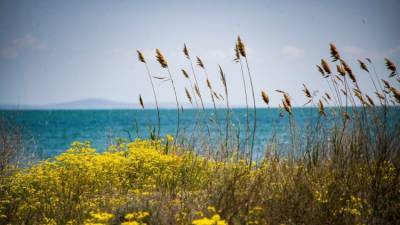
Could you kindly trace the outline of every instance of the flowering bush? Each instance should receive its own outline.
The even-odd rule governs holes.
[[[126,225],[143,224],[261,224],[290,223],[323,224],[329,220],[338,223],[365,223],[372,214],[369,194],[373,179],[368,171],[375,170],[362,164],[354,165],[355,170],[333,170],[328,162],[316,168],[309,168],[301,161],[293,163],[285,159],[267,158],[250,168],[244,161],[218,162],[198,156],[183,149],[173,148],[168,144],[171,140],[150,141],[146,140],[137,140],[131,143],[122,143],[117,146],[110,146],[108,150],[102,153],[97,152],[87,143],[73,143],[71,148],[55,158],[40,162],[28,168],[19,170],[12,175],[3,179],[1,183],[0,224],[121,224]],[[382,176],[381,186],[396,184],[396,171],[393,163],[385,162],[381,172]],[[387,192],[387,198],[398,198],[399,192]]]

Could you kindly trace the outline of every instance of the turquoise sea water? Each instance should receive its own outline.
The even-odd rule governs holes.
[[[156,110],[21,110],[19,111],[0,111],[0,115],[8,118],[14,123],[23,128],[25,138],[30,141],[31,151],[36,151],[41,158],[51,157],[58,154],[66,150],[73,141],[90,141],[94,147],[100,151],[104,150],[109,144],[114,143],[117,138],[133,139],[137,137],[146,138],[149,134],[148,130],[151,125],[156,125]],[[289,141],[288,116],[280,117],[279,109],[271,109],[259,108],[257,111],[257,126],[255,142],[255,149],[262,151],[267,141],[272,135],[274,128],[283,145]],[[294,112],[297,129],[301,132],[310,124],[315,123],[319,117],[317,108],[294,108]],[[213,110],[207,110],[203,117],[203,121],[207,123],[214,138],[222,138],[218,134],[220,125],[223,133],[225,128],[225,121],[226,109],[218,109],[216,120]],[[232,109],[230,116],[232,119],[231,135],[236,136],[240,130],[239,136],[243,139],[245,135],[246,125],[246,109]],[[170,134],[175,134],[176,124],[176,110],[163,109],[161,112],[161,135]],[[181,119],[181,128],[183,133],[189,137],[194,127],[198,110],[187,109],[182,112]],[[250,125],[252,125],[253,117],[250,113]],[[329,124],[329,119],[324,119],[324,123]],[[214,121],[218,120],[218,124]],[[205,126],[203,126],[205,132]]]

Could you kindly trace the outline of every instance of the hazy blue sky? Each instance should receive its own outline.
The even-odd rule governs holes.
[[[328,43],[335,42],[345,59],[355,66],[357,57],[369,57],[375,61],[382,77],[388,75],[383,66],[383,57],[390,57],[398,64],[400,57],[400,0],[354,1],[163,1],[8,1],[2,0],[0,6],[0,103],[21,104],[45,104],[89,98],[103,98],[111,100],[136,103],[138,94],[142,93],[145,101],[151,101],[152,95],[143,64],[137,62],[136,49],[142,50],[150,63],[151,70],[155,76],[166,76],[166,71],[161,69],[154,59],[154,49],[159,48],[164,52],[177,83],[180,97],[185,102],[183,87],[188,85],[179,72],[181,68],[189,68],[181,51],[186,42],[193,56],[199,54],[208,69],[213,84],[218,90],[222,90],[217,69],[218,62],[225,69],[231,94],[231,101],[235,104],[242,104],[244,99],[239,66],[232,61],[236,36],[240,34],[248,47],[250,65],[254,75],[257,97],[263,88],[271,93],[272,103],[276,105],[280,100],[280,95],[270,92],[276,89],[288,90],[298,105],[305,102],[301,92],[301,83],[306,83],[312,89],[326,90],[326,84],[315,69],[321,58],[329,58]],[[170,83],[157,83],[160,102],[174,102]],[[365,74],[354,68],[363,88],[373,91]],[[204,75],[200,69],[197,74],[204,88]]]

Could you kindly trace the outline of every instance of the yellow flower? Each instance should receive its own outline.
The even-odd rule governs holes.
[[[168,134],[166,135],[166,139],[168,143],[172,143],[174,141],[174,137],[172,135]]]
[[[192,221],[192,224],[195,225],[227,225],[226,221],[225,220],[221,220],[220,216],[217,214],[216,214],[211,217],[213,218],[204,218]]]

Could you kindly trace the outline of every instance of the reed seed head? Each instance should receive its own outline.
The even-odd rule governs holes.
[[[391,75],[390,73],[389,77],[392,77],[396,75],[397,74],[397,70],[395,65],[390,59],[386,58],[385,59],[385,63],[388,70],[391,71]]]
[[[235,52],[235,56],[234,60],[235,62],[239,62],[240,60],[240,53],[239,49],[238,44],[235,44],[235,49],[234,47]]]
[[[368,105],[367,101],[365,99],[361,93],[361,92],[354,90],[354,94],[360,101],[363,105]]]
[[[283,98],[282,102],[284,109],[290,114],[292,114],[291,106],[287,104],[286,100],[284,99]]]
[[[237,46],[241,56],[246,57],[246,51],[245,46],[240,37],[241,36],[238,36],[237,41]]]
[[[378,92],[375,92],[376,95],[379,99],[384,100],[385,99],[384,95]]]
[[[327,93],[325,93],[325,95],[327,98],[327,99],[331,100],[331,98],[329,94]]]
[[[366,94],[366,97],[370,105],[375,106],[375,105],[371,97]]]
[[[339,52],[336,47],[333,43],[330,43],[330,49],[331,57],[333,58],[333,62],[335,61],[340,60],[340,56]]]
[[[226,77],[223,71],[221,66],[219,65],[218,64],[219,69],[220,77],[225,89],[227,89],[227,86]]]
[[[186,58],[189,59],[190,59],[190,57],[188,49],[185,43],[184,45],[183,52]]]
[[[293,106],[291,105],[291,101],[289,95],[287,93],[283,93],[284,101],[289,107]]]
[[[341,64],[343,65],[344,69],[348,75],[351,80],[355,83],[356,83],[356,79],[352,71],[352,70],[344,60],[340,60]]]
[[[264,102],[268,105],[269,105],[269,98],[268,94],[264,91],[262,91],[261,94]]]
[[[386,89],[390,89],[391,87],[391,86],[388,81],[387,81],[383,79],[382,78],[382,82],[383,82]]]
[[[188,99],[191,104],[194,104],[192,102],[192,98],[187,88],[185,86],[185,92]]]
[[[156,49],[156,58],[157,60],[160,64],[162,68],[167,68],[168,66],[168,64],[164,56],[159,49]]]
[[[145,63],[146,63],[144,56],[139,50],[137,50],[138,58],[139,61]]]
[[[139,94],[139,102],[142,108],[143,110],[144,108],[144,104],[141,94]]]
[[[215,98],[219,100],[220,100],[220,96],[219,98],[218,94],[214,91],[212,92]]]
[[[319,101],[319,105],[318,103],[319,111],[320,115],[324,115],[322,116],[326,117],[326,114],[324,110],[324,106],[322,101],[320,99]]]
[[[321,65],[324,70],[327,74],[331,74],[331,70],[329,65],[326,61],[325,59],[321,59]]]
[[[207,85],[210,90],[212,90],[212,88],[210,80],[207,78],[206,81]]]
[[[394,87],[390,87],[390,89],[393,94],[393,95],[398,103],[400,103],[400,90],[399,90]]]
[[[198,85],[194,84],[196,85],[194,86],[196,94],[201,98],[201,93],[199,88]]]
[[[318,69],[318,70],[321,74],[324,78],[326,76],[324,71],[320,65],[316,65]]]
[[[338,64],[337,67],[337,71],[341,76],[345,76],[346,72],[343,66],[344,65]]]
[[[196,61],[197,65],[204,69],[205,68],[203,63],[201,59],[197,56],[196,57]]]
[[[303,91],[306,97],[311,98],[312,97],[310,91],[308,89],[305,85],[304,83],[303,86],[304,87]]]
[[[185,69],[183,69],[181,70],[185,78],[189,79],[189,75]]]
[[[359,59],[358,61],[361,69],[367,72],[369,72],[369,71],[365,63]]]

